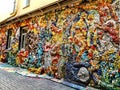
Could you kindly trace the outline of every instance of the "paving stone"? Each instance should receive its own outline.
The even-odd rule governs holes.
[[[37,78],[32,78],[19,75],[19,74],[7,72],[3,70],[0,69],[0,90],[76,90],[74,89],[61,84],[45,79]]]

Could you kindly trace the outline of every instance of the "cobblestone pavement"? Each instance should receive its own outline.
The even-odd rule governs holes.
[[[20,75],[16,73],[12,73],[8,72],[5,71],[0,69],[0,90],[76,90],[74,89],[61,84],[51,81],[46,79],[36,78],[25,77]]]

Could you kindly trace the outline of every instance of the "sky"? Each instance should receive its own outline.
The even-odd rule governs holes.
[[[12,12],[14,4],[13,5],[14,0],[0,0],[0,20],[4,19],[6,15],[8,15]]]

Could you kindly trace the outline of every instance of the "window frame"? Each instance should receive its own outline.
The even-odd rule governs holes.
[[[16,0],[14,0],[13,4],[14,2],[13,6],[14,4],[12,11],[13,12],[10,12],[11,15],[15,13],[16,11],[16,2],[17,4]]]
[[[23,3],[23,9],[24,9],[30,6],[30,0],[24,0]]]
[[[11,47],[11,43],[12,37],[11,39],[12,35],[12,29],[9,29],[7,32],[7,38],[6,49],[10,49]]]
[[[26,47],[26,37],[28,28],[25,26],[23,27],[21,27],[20,30],[19,43],[19,50],[27,48]]]

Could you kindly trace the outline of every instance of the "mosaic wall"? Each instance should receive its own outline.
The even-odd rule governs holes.
[[[64,78],[65,80],[72,81],[76,83],[82,83],[88,85],[102,87],[109,89],[113,89],[117,90],[120,86],[120,64],[119,35],[119,21],[120,23],[119,9],[120,1],[114,4],[112,1],[108,0],[105,2],[99,1],[88,3],[82,3],[82,5],[78,2],[47,13],[42,16],[35,17],[12,24],[8,26],[4,27],[0,30],[0,51],[1,56],[0,61],[7,62],[12,65],[21,67],[26,68],[30,71],[39,74],[45,73],[51,76],[59,79]],[[27,33],[25,39],[25,48],[20,50],[19,49],[20,26],[22,27],[25,26],[28,28]],[[11,43],[11,48],[7,49],[6,50],[7,34],[7,30],[12,28]]]

